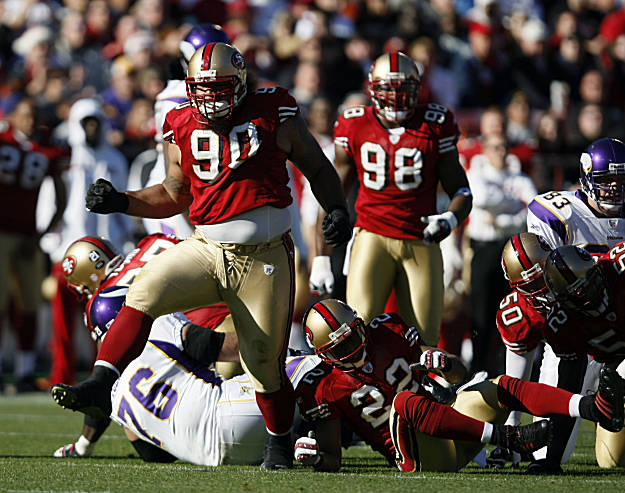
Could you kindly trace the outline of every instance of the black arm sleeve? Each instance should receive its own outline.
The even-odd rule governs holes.
[[[191,323],[186,333],[186,337],[183,341],[183,348],[187,354],[202,364],[209,365],[217,361],[225,339],[225,334],[220,332],[216,332],[210,329],[196,325]]]
[[[137,439],[131,442],[131,443],[138,454],[145,462],[172,463],[178,459],[176,457],[161,449],[155,445],[146,442],[140,439]]]

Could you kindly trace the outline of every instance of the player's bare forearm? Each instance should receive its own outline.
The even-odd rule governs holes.
[[[342,207],[346,208],[346,202],[341,183],[336,172],[328,160],[327,165],[320,167],[316,174],[309,178],[311,189],[313,193],[323,209],[327,212],[336,207]]]
[[[304,175],[310,183],[312,192],[321,206],[326,212],[337,207],[346,207],[345,197],[339,177],[334,168],[321,149],[319,145],[308,129],[302,117],[298,116],[288,119],[280,126],[277,139],[279,147],[285,151],[292,162]]]
[[[449,354],[448,355],[450,367],[448,370],[441,372],[442,376],[449,382],[453,384],[463,382],[468,376],[468,370],[459,358],[453,355]]]
[[[128,191],[126,193],[129,198],[128,215],[147,218],[167,218],[182,212],[187,208],[191,201],[186,199],[187,195],[179,193],[173,198],[166,187],[167,177],[165,182],[148,188],[137,191]],[[190,200],[190,193],[188,197]]]
[[[472,196],[468,195],[458,194],[452,198],[448,207],[448,210],[454,213],[458,221],[458,224],[461,224],[469,215],[472,208]]]
[[[437,166],[438,177],[443,188],[449,196],[451,200],[448,210],[454,213],[459,224],[461,224],[468,216],[472,208],[472,197],[469,183],[466,174],[459,161],[457,150],[443,154],[439,159]]]

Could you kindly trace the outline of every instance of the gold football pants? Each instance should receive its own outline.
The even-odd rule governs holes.
[[[457,471],[469,463],[485,445],[481,443],[439,438],[417,432],[415,433],[418,449],[418,454],[421,471],[451,472]],[[509,411],[500,406],[497,395],[497,383],[500,377],[478,383],[459,393],[456,400],[452,406],[456,411],[475,419],[496,424],[503,424],[508,417]],[[397,412],[393,408],[391,412]]]
[[[394,288],[401,317],[409,324],[417,327],[426,344],[434,346],[438,343],[442,318],[444,288],[442,255],[438,244],[425,245],[422,240],[406,240],[390,238],[359,229],[356,233],[352,247],[347,278],[346,301],[366,323],[383,312],[389,296]]]
[[[266,393],[277,391],[285,384],[284,359],[288,342],[293,308],[294,278],[293,243],[289,232],[264,244],[254,245],[220,244],[207,239],[197,231],[191,237],[161,253],[148,262],[131,285],[126,298],[126,304],[155,318],[161,315],[209,305],[224,301],[230,310],[238,338],[242,364],[252,381],[256,391]]]

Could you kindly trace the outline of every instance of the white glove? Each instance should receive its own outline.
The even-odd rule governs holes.
[[[450,211],[447,211],[442,214],[433,215],[421,217],[421,221],[428,224],[423,232],[423,240],[425,244],[429,244],[433,242],[438,243],[448,236],[458,223],[457,219],[454,213]]]
[[[449,362],[447,354],[441,351],[433,349],[429,349],[421,354],[419,364],[424,368],[428,370],[440,370],[445,371],[449,366]]]
[[[334,283],[334,277],[331,269],[330,256],[317,256],[313,258],[309,280],[309,286],[312,293],[321,296],[332,293]]]
[[[313,431],[309,431],[308,437],[301,437],[295,442],[294,451],[295,460],[306,466],[317,466],[321,461],[321,457],[318,444]]]

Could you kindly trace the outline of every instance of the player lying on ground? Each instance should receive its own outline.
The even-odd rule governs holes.
[[[428,371],[436,372],[453,383],[463,379],[467,372],[456,357],[426,345],[417,331],[406,325],[397,314],[382,314],[365,325],[351,308],[337,299],[317,302],[304,317],[304,325],[309,342],[326,366],[321,365],[304,377],[298,386],[298,404],[303,417],[316,423],[316,438],[304,437],[295,442],[295,456],[298,461],[324,471],[337,471],[341,466],[340,425],[341,419],[367,443],[397,465],[401,471],[456,471],[466,465],[487,442],[520,452],[532,452],[550,441],[550,428],[546,421],[518,427],[502,425],[511,410],[520,410],[537,416],[560,415],[578,416],[607,425],[622,426],[624,408],[613,405],[622,398],[622,390],[615,382],[617,375],[609,370],[603,374],[597,395],[583,396],[545,385],[505,376],[465,385],[451,406],[439,403],[419,383]]]

